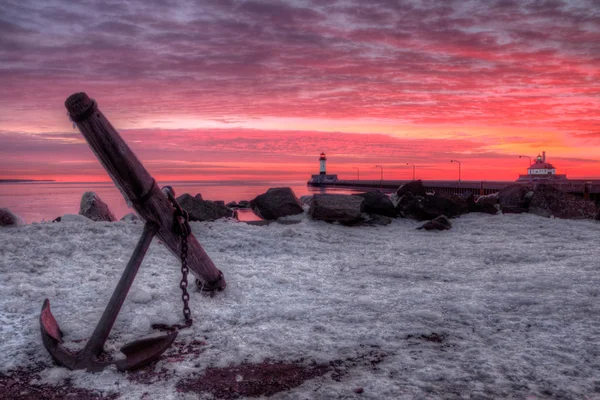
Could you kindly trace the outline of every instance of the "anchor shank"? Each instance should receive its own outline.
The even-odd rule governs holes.
[[[145,255],[150,245],[153,238],[159,230],[159,225],[150,221],[145,224],[142,235],[116,287],[102,316],[84,349],[79,356],[99,355],[102,351],[105,343],[127,295]]]

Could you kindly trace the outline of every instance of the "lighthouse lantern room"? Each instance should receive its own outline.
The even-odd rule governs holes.
[[[319,159],[320,165],[320,175],[326,175],[326,163],[327,159],[325,154],[323,151],[320,155]]]

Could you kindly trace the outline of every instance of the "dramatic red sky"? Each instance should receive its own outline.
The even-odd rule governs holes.
[[[328,171],[352,180],[358,167],[362,179],[379,178],[381,164],[387,179],[411,179],[413,162],[418,179],[456,179],[458,166],[449,159],[461,160],[464,180],[513,180],[529,166],[524,154],[532,158],[545,149],[549,161],[571,178],[600,177],[600,5],[598,1],[460,0],[337,0],[259,1],[229,0],[182,1],[168,0],[84,0],[3,0],[0,4],[0,179],[109,180],[107,175],[67,117],[63,102],[73,92],[86,91],[158,180],[226,179],[245,180],[303,180],[318,171],[318,155],[322,150],[328,155]]]

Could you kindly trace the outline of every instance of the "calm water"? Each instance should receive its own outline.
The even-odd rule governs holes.
[[[29,223],[33,222],[50,221],[65,214],[78,214],[81,197],[85,191],[95,191],[107,205],[118,219],[131,211],[120,193],[113,183],[64,183],[58,182],[46,183],[24,182],[22,183],[0,183],[0,208],[7,208],[24,218]],[[171,185],[178,196],[184,193],[189,193],[193,195],[200,193],[205,200],[222,200],[226,202],[245,200],[251,200],[268,189],[274,187],[291,187],[298,197],[303,195],[324,192],[325,189],[307,187],[305,181],[242,182],[159,182],[159,186]],[[327,193],[351,193],[349,189],[327,189]]]

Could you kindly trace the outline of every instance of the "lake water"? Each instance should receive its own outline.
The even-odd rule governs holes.
[[[132,211],[127,205],[122,195],[113,183],[75,183],[53,182],[23,182],[21,183],[0,183],[0,208],[7,208],[25,219],[27,223],[46,221],[50,221],[65,214],[78,214],[80,201],[84,191],[95,191],[118,219]],[[306,186],[306,181],[236,182],[189,181],[185,182],[158,182],[160,187],[168,185],[173,187],[177,196],[187,192],[193,195],[200,193],[205,200],[222,200],[226,202],[245,200],[250,200],[274,187],[291,187],[298,197],[309,194],[318,193],[347,193],[356,192],[349,189],[315,188]]]

